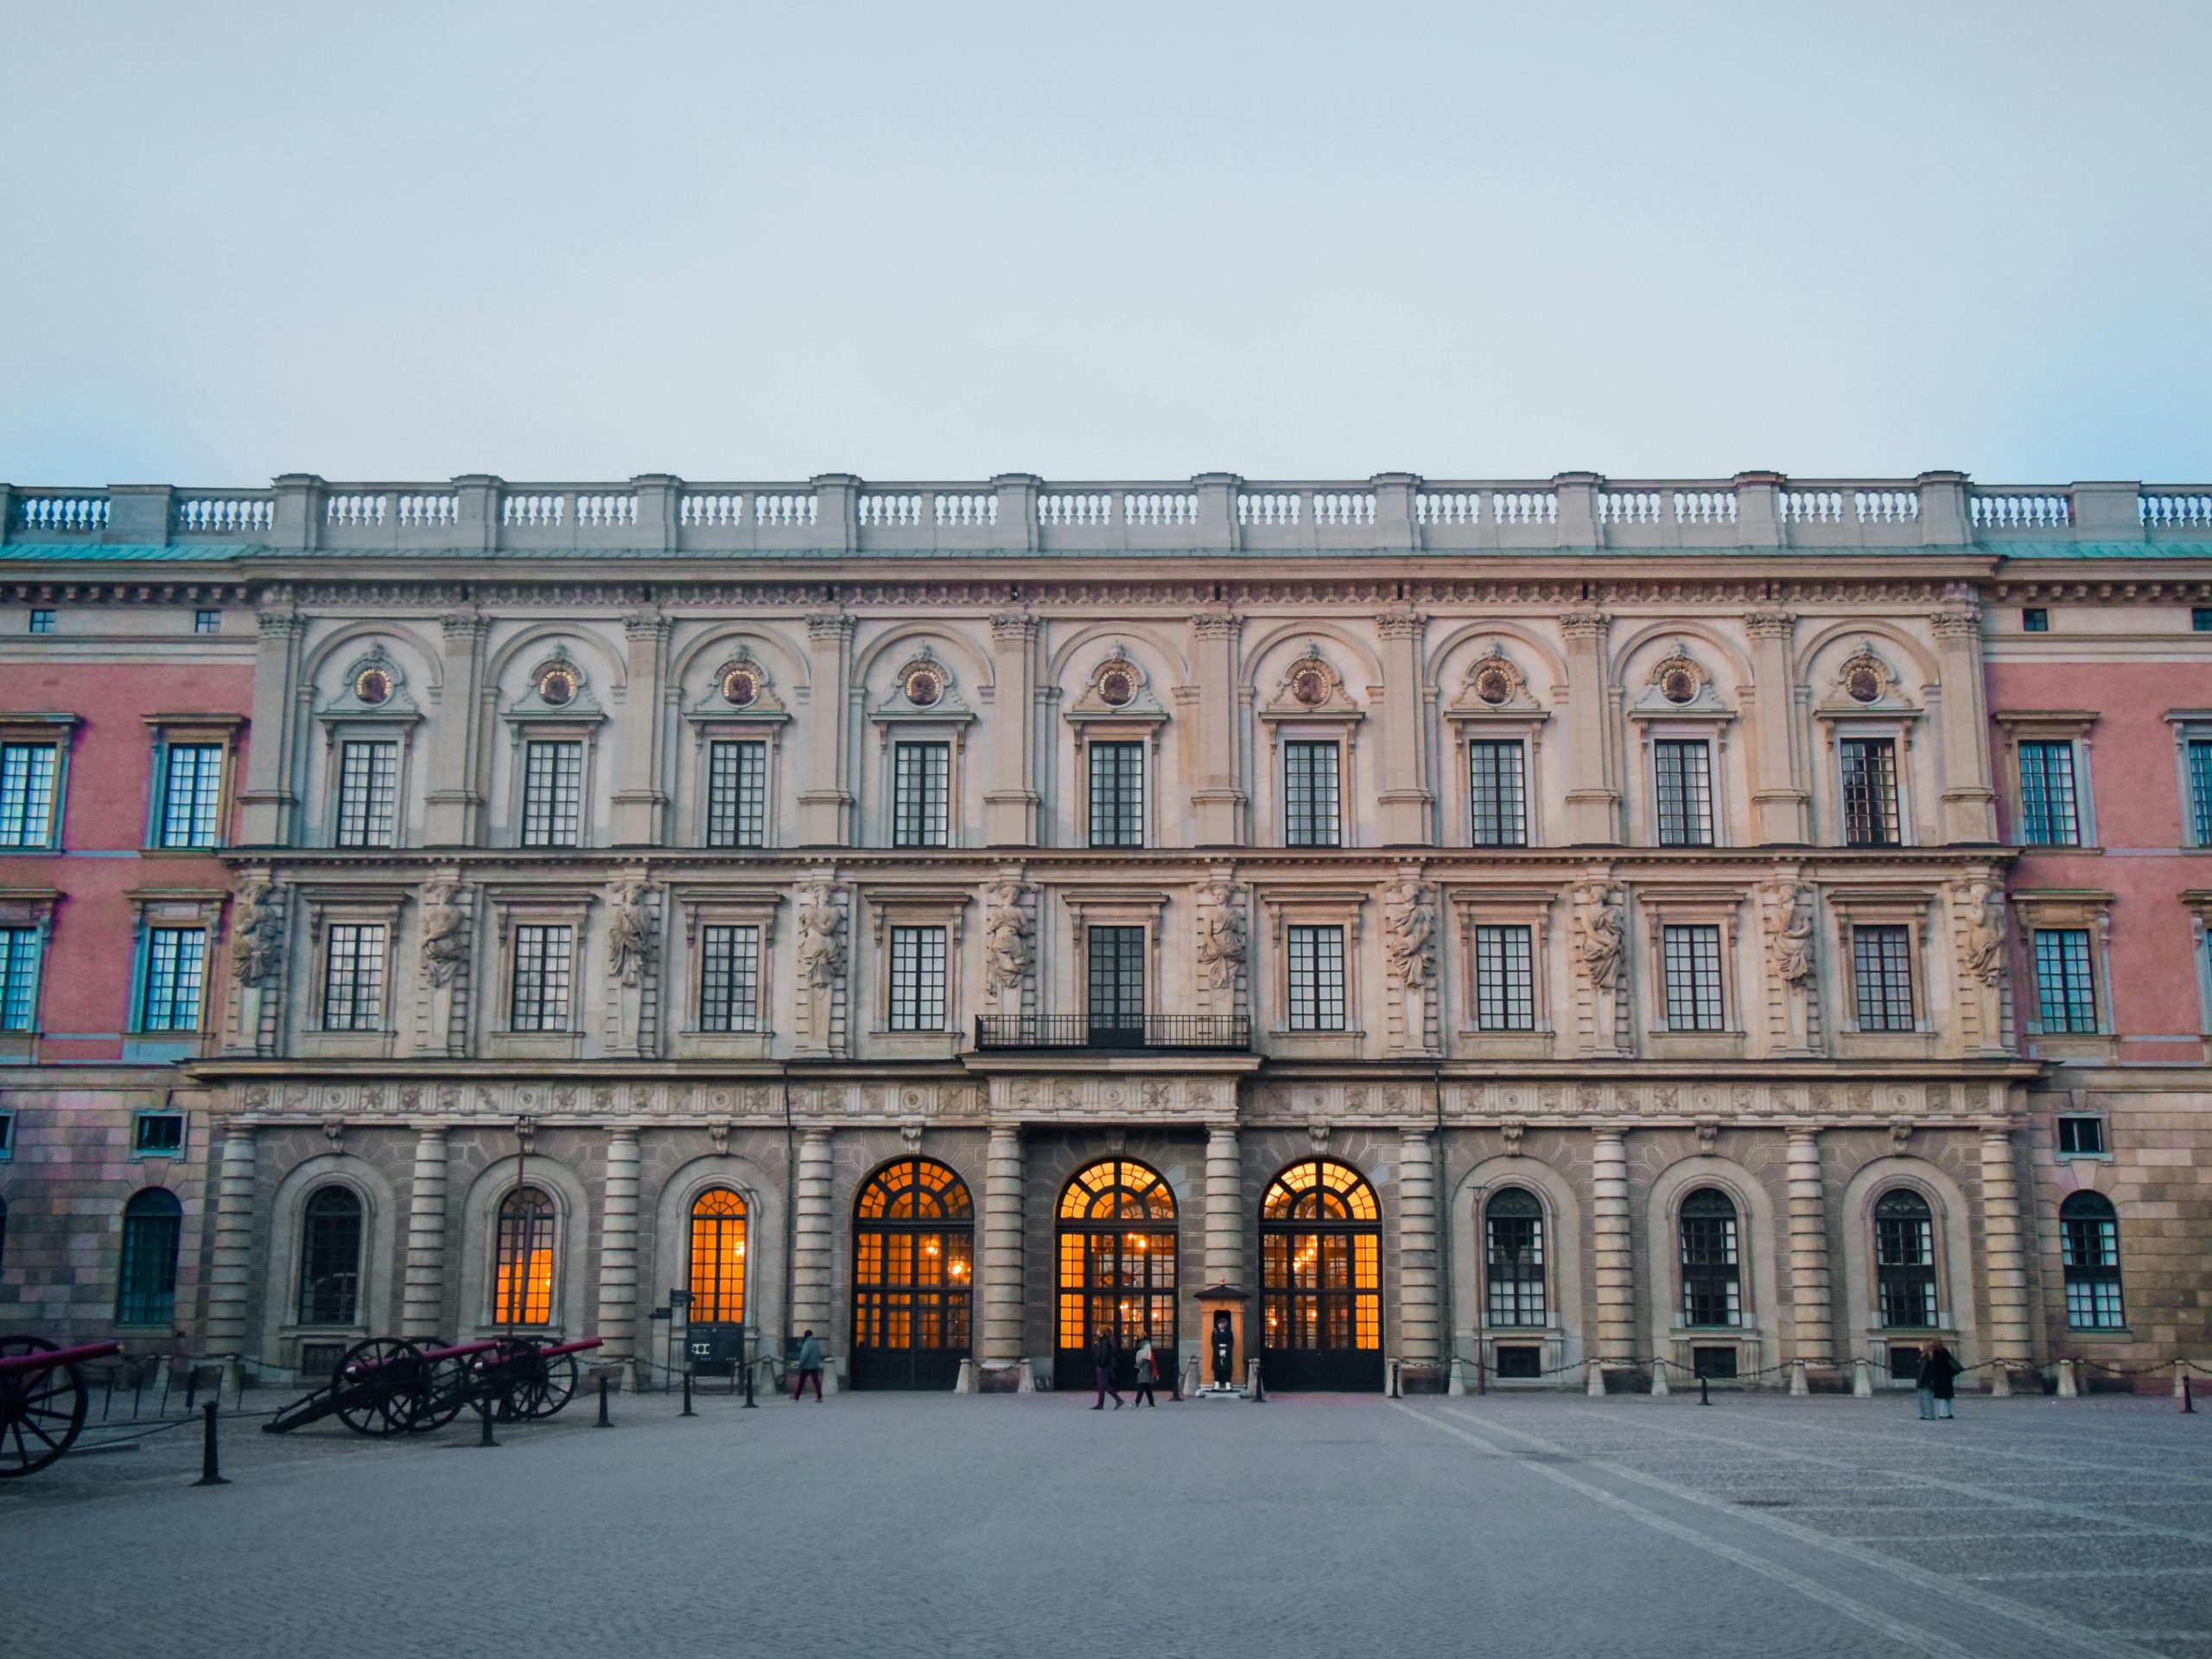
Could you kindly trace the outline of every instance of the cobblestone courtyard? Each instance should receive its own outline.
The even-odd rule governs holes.
[[[0,1491],[0,1651],[130,1654],[1105,1655],[1511,1652],[1516,1655],[2212,1656],[2212,1415],[2185,1417],[2163,1399],[1962,1401],[1955,1424],[1920,1425],[1910,1400],[1541,1398],[1407,1401],[1314,1397],[1094,1414],[1071,1397],[841,1396],[821,1407],[705,1398],[690,1422],[657,1395],[617,1401],[614,1430],[594,1430],[588,1405],[481,1452],[461,1424],[425,1441],[369,1444],[334,1427],[276,1440],[226,1419],[227,1488],[193,1489],[197,1440],[188,1431],[70,1462]]]

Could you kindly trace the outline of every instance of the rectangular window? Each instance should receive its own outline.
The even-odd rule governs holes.
[[[1289,1028],[1294,1031],[1343,1031],[1346,1025],[1344,949],[1344,929],[1339,925],[1293,925],[1287,929],[1287,979]]]
[[[29,1031],[34,1029],[41,945],[41,931],[35,927],[0,927],[0,1030]]]
[[[1656,786],[1658,843],[1662,846],[1711,846],[1713,842],[1710,744],[1703,740],[1659,740],[1653,745]]]
[[[165,751],[158,844],[162,848],[198,848],[216,846],[225,748],[216,744],[170,745]]]
[[[1897,844],[1900,839],[1896,744],[1893,739],[1845,739],[1840,747],[1845,843],[1851,846],[1885,846]]]
[[[13,1112],[0,1112],[0,1160],[12,1159],[14,1151],[13,1133],[16,1116]]]
[[[1527,844],[1525,746],[1518,741],[1484,741],[1470,742],[1471,840],[1475,846],[1519,846]]]
[[[220,611],[214,609],[197,609],[194,614],[194,632],[200,634],[215,634],[220,632]]]
[[[34,608],[29,613],[28,631],[33,634],[47,634],[54,632],[56,613],[53,609],[42,608]]]
[[[2193,607],[2191,611],[2191,627],[2194,632],[2212,632],[2212,607]]]
[[[893,845],[900,847],[942,847],[949,844],[950,745],[941,742],[900,742],[893,747]]]
[[[2062,1217],[2062,1253],[2069,1326],[2079,1329],[2118,1329],[2126,1326],[2117,1241],[2117,1220],[2109,1217],[2085,1216]]]
[[[1144,746],[1141,742],[1095,742],[1089,745],[1089,844],[1099,848],[1142,846],[1144,838],[1143,765]]]
[[[522,844],[527,847],[573,847],[580,844],[581,810],[583,745],[580,741],[544,741],[526,743]]]
[[[2047,609],[2040,607],[2025,607],[2021,613],[2023,631],[2029,632],[2044,632],[2049,631],[2049,618]]]
[[[1285,826],[1287,845],[1332,847],[1340,845],[1339,745],[1332,741],[1294,741],[1284,744]]]
[[[1741,1283],[1737,1220],[1733,1212],[1694,1214],[1685,1211],[1679,1219],[1684,1324],[1693,1326],[1731,1326],[1741,1324]]]
[[[1852,930],[1858,1027],[1863,1031],[1910,1031],[1915,1028],[1910,928],[1903,925],[1856,926]]]
[[[381,1027],[386,957],[386,929],[384,924],[337,923],[329,925],[323,997],[323,1029],[333,1031],[375,1031]]]
[[[53,845],[58,749],[52,744],[10,744],[0,747],[0,848],[45,848]]]
[[[2187,767],[2190,796],[2190,809],[2194,845],[2212,848],[2212,740],[2190,740],[2187,745]]]
[[[140,1029],[146,1032],[191,1032],[200,1028],[207,934],[200,928],[156,928],[149,933],[141,1005]]]
[[[1135,1043],[1141,1039],[1145,1011],[1144,962],[1145,929],[1136,926],[1092,926],[1087,930],[1088,1007],[1090,1039]]]
[[[889,1026],[893,1031],[940,1031],[945,1020],[946,932],[943,927],[893,927],[889,1007]]]
[[[767,791],[767,744],[764,741],[715,741],[709,746],[707,842],[709,847],[760,847],[765,845]]]
[[[2023,741],[2019,749],[2023,842],[2029,845],[2079,845],[2082,840],[2077,806],[2075,747],[2071,741]]]
[[[702,931],[699,1025],[703,1033],[750,1033],[758,1030],[760,929],[756,925],[709,925]]]
[[[573,959],[573,928],[568,925],[531,925],[517,927],[510,1025],[514,1032],[563,1032],[570,1029],[570,1000]]]
[[[1484,1031],[1527,1031],[1534,1029],[1532,929],[1526,925],[1478,925],[1476,930],[1476,993],[1478,1028]]]
[[[341,746],[337,840],[339,847],[390,847],[395,845],[398,747],[393,741],[348,741]]]
[[[1716,1032],[1724,1029],[1719,927],[1713,925],[1671,925],[1662,927],[1667,1027],[1672,1031]]]
[[[132,1148],[136,1154],[150,1155],[172,1155],[181,1154],[184,1147],[186,1119],[182,1113],[150,1111],[137,1114],[135,1118]]]
[[[2046,1033],[2093,1033],[2099,1029],[2088,931],[2075,929],[2037,929],[2033,937],[2041,1030]]]
[[[2056,1118],[2057,1149],[2060,1155],[2102,1157],[2106,1153],[2104,1119],[2093,1116],[2062,1116]]]

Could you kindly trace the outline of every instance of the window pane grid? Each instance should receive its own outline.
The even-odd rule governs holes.
[[[1723,1027],[1719,927],[1710,925],[1666,925],[1662,930],[1667,1023],[1675,1031],[1721,1031]]]
[[[2126,1320],[2121,1291],[2117,1222],[2107,1203],[2092,1195],[2076,1194],[2062,1210],[2062,1253],[2069,1327],[2086,1329],[2113,1329],[2124,1326]],[[2091,1213],[2066,1213],[2087,1206]]]
[[[766,800],[766,743],[760,741],[716,741],[710,746],[707,844],[715,847],[756,847],[764,846]]]
[[[1094,1030],[1142,1030],[1144,1013],[1144,928],[1130,926],[1094,926],[1088,929],[1088,1020]]]
[[[2074,745],[2066,741],[2024,742],[2020,747],[2021,789],[2024,842],[2032,845],[2072,845],[2080,844]]]
[[[2053,1033],[2094,1033],[2097,1029],[2097,1015],[2088,931],[2071,929],[2039,929],[2035,931],[2034,947],[2040,1021],[2043,1031]]]
[[[1344,963],[1344,931],[1341,926],[1293,926],[1287,930],[1287,966],[1289,1028],[1295,1031],[1340,1031],[1345,1028]]]
[[[1713,844],[1713,818],[1709,743],[1701,740],[1660,740],[1654,745],[1658,814],[1658,842],[1661,846],[1707,846]]]
[[[1910,928],[1902,925],[1857,926],[1853,934],[1858,1026],[1865,1031],[1910,1031],[1915,1026],[1912,991]]]
[[[115,1320],[123,1325],[165,1325],[173,1320],[182,1211],[175,1197],[165,1192],[140,1194],[125,1208]]]
[[[224,750],[220,745],[179,745],[166,750],[161,845],[168,848],[213,846],[217,839],[217,822]]]
[[[389,847],[395,843],[398,745],[390,741],[350,741],[342,745],[337,843],[342,847]]]
[[[946,936],[942,927],[894,927],[892,931],[892,954],[889,1008],[889,1027],[895,1031],[936,1031],[944,1028],[945,1010]]]
[[[1483,1031],[1523,1031],[1534,1029],[1532,930],[1527,925],[1480,925],[1476,931],[1477,1025]]]
[[[1534,1200],[1519,1194],[1502,1194],[1491,1202],[1486,1218],[1488,1286],[1485,1321],[1491,1325],[1542,1326],[1548,1322],[1545,1293],[1542,1224],[1541,1211]]]
[[[511,1029],[518,1032],[563,1032],[569,1029],[573,929],[569,925],[530,925],[517,928],[511,1008]]]
[[[900,847],[945,846],[949,840],[949,796],[950,746],[944,743],[900,743],[894,745],[893,844]]]
[[[1484,741],[1470,743],[1470,793],[1472,814],[1471,840],[1477,846],[1517,846],[1526,844],[1525,749],[1519,741]]]
[[[1339,746],[1332,741],[1293,741],[1284,745],[1286,841],[1289,846],[1335,846],[1340,843]]]
[[[713,925],[702,929],[700,992],[700,1030],[713,1033],[745,1033],[758,1030],[760,930],[757,925]]]
[[[43,847],[50,845],[58,753],[54,746],[41,744],[0,746],[0,847]]]
[[[1930,1328],[1938,1323],[1932,1213],[1924,1200],[1909,1192],[1896,1192],[1883,1198],[1875,1210],[1875,1252],[1881,1323],[1893,1328]]]
[[[1097,742],[1089,745],[1090,844],[1095,847],[1138,847],[1143,845],[1143,745],[1137,742]]]
[[[1686,1203],[1680,1222],[1684,1323],[1694,1326],[1731,1326],[1741,1324],[1742,1306],[1737,1220],[1732,1205],[1721,1213],[1723,1200],[1699,1214]]]
[[[206,939],[201,929],[153,929],[149,938],[145,988],[142,1005],[141,1028],[148,1032],[196,1030],[199,1027]]]
[[[1885,739],[1847,739],[1841,744],[1841,760],[1845,839],[1847,845],[1895,845],[1900,840],[1895,741]]]
[[[2191,740],[2186,747],[2195,844],[2212,848],[2212,740]]]
[[[355,1321],[359,1303],[359,1273],[362,1227],[362,1208],[359,1198],[343,1186],[326,1186],[317,1191],[306,1204],[302,1222],[302,1261],[298,1318],[302,1325],[346,1325]]]
[[[526,745],[523,839],[524,846],[574,846],[579,843],[583,744],[579,741],[535,741]]]
[[[386,932],[384,924],[346,924],[329,926],[323,1002],[323,1026],[327,1031],[375,1030],[380,1027],[385,977]]]
[[[40,930],[33,927],[0,928],[0,1029],[25,1032],[33,1028],[41,938]]]
[[[555,1217],[550,1201],[537,1190],[526,1188],[510,1193],[499,1209],[496,1251],[493,1322],[505,1325],[550,1324],[555,1257]]]

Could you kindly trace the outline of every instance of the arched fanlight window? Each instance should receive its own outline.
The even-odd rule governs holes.
[[[545,1325],[551,1323],[554,1300],[556,1213],[550,1198],[538,1188],[524,1186],[513,1190],[503,1199],[499,1212],[493,1323],[503,1325]]]
[[[1493,1194],[1484,1206],[1487,1274],[1487,1323],[1494,1326],[1542,1326],[1548,1323],[1543,1212],[1539,1200],[1525,1188],[1510,1187]]]
[[[852,1379],[855,1388],[944,1388],[951,1386],[971,1345],[973,1208],[969,1189],[952,1169],[932,1160],[909,1156],[887,1165],[864,1185],[856,1202]]]
[[[173,1323],[182,1210],[179,1199],[163,1188],[147,1188],[134,1195],[124,1205],[121,1259],[115,1319],[118,1325],[166,1325]]]
[[[1351,1166],[1331,1160],[1306,1160],[1293,1165],[1276,1177],[1264,1195],[1261,1224],[1263,1372],[1272,1383],[1286,1387],[1364,1389],[1382,1385],[1379,1205],[1371,1185]]]
[[[1144,1338],[1150,1338],[1160,1376],[1173,1376],[1178,1336],[1175,1201],[1160,1173],[1138,1161],[1109,1159],[1082,1169],[1064,1189],[1058,1209],[1058,1329],[1056,1370],[1063,1388],[1086,1386],[1093,1372],[1089,1345],[1101,1329],[1113,1332],[1125,1364]]]
[[[1938,1324],[1939,1308],[1934,1249],[1934,1217],[1928,1201],[1915,1191],[1899,1187],[1883,1195],[1874,1210],[1876,1271],[1881,1325],[1890,1328],[1929,1328]]]
[[[331,1184],[318,1188],[309,1197],[302,1211],[298,1319],[302,1325],[351,1325],[357,1322],[364,1211],[359,1194],[345,1185]]]
[[[690,1211],[689,1320],[693,1324],[739,1324],[744,1322],[747,1215],[743,1198],[728,1188],[715,1187],[699,1195]]]
[[[2108,1199],[2094,1192],[2082,1191],[2069,1195],[2061,1205],[2062,1253],[2069,1326],[2078,1329],[2111,1329],[2125,1326],[2116,1211]]]
[[[1683,1323],[1691,1326],[1734,1326],[1742,1324],[1741,1270],[1738,1216],[1734,1203],[1719,1190],[1706,1186],[1692,1192],[1682,1201],[1679,1218]]]

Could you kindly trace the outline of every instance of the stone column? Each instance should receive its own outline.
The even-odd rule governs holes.
[[[1216,1125],[1210,1129],[1206,1154],[1205,1285],[1242,1283],[1243,1274],[1243,1209],[1241,1154],[1237,1132],[1233,1125]]]
[[[1982,1229],[1990,1323],[1990,1358],[2000,1367],[2026,1368],[2033,1363],[2027,1274],[2027,1240],[2024,1229],[2009,1127],[1985,1126],[1981,1141]]]
[[[1810,1367],[1825,1368],[1835,1363],[1827,1229],[1818,1129],[1807,1128],[1790,1130],[1787,1143],[1787,1176],[1789,1216],[1789,1258],[1796,1360]]]
[[[992,1127],[988,1143],[982,1221],[981,1354],[985,1367],[1018,1363],[1024,1357],[1024,1152],[1018,1125],[1003,1124]]]
[[[486,806],[480,773],[486,709],[480,680],[488,620],[474,611],[462,611],[442,618],[444,672],[440,717],[433,722],[429,786],[426,797],[426,845],[464,846],[475,844],[481,838]]]
[[[1594,1137],[1592,1153],[1594,1251],[1597,1324],[1596,1358],[1605,1363],[1624,1365],[1635,1357],[1635,1320],[1632,1243],[1625,1137],[1618,1131],[1598,1131]]]
[[[825,1352],[831,1351],[832,1314],[831,1290],[833,1237],[831,1207],[833,1177],[831,1132],[825,1128],[810,1128],[804,1132],[799,1147],[793,1245],[791,1336],[812,1328],[823,1343]]]
[[[1606,844],[1620,841],[1618,766],[1611,724],[1605,646],[1611,619],[1605,612],[1586,611],[1567,613],[1560,618],[1567,647],[1567,683],[1564,690],[1566,749],[1574,782],[1566,795],[1566,839],[1570,844]]]
[[[1195,843],[1203,846],[1243,845],[1246,795],[1241,787],[1238,764],[1239,715],[1236,690],[1241,618],[1224,610],[1200,613],[1192,620],[1198,643],[1198,715],[1192,741],[1184,746],[1186,782],[1192,807],[1192,832]]]
[[[408,1238],[399,1334],[413,1340],[444,1335],[444,1276],[448,1174],[447,1128],[442,1123],[419,1126],[408,1220]]]
[[[1809,839],[1807,791],[1799,785],[1796,763],[1796,709],[1791,650],[1796,617],[1789,612],[1756,612],[1746,617],[1755,694],[1751,752],[1752,831],[1755,841],[1764,843],[1802,843]]]
[[[1434,795],[1428,785],[1422,654],[1425,618],[1418,612],[1408,608],[1386,613],[1376,620],[1382,643],[1385,690],[1381,714],[1378,806],[1381,842],[1386,845],[1420,845],[1430,842]]]
[[[302,618],[291,610],[260,613],[246,777],[239,793],[241,838],[248,845],[289,845],[295,836],[298,801],[293,781],[305,758],[293,755],[299,724],[294,718],[300,654],[307,626]]]
[[[632,1125],[613,1128],[607,1148],[599,1281],[597,1335],[604,1339],[603,1359],[626,1360],[634,1356],[637,1289],[639,1275],[638,1245],[641,1159],[638,1129]]]
[[[1940,773],[1945,784],[1942,795],[1943,840],[1955,842],[1993,842],[1998,840],[1979,609],[1970,605],[1937,612],[1931,619],[1936,636],[1942,684]]]
[[[1039,795],[1035,787],[1036,721],[1034,658],[1039,619],[1023,613],[1007,613],[990,618],[995,692],[990,715],[989,771],[985,799],[985,843],[994,846],[1030,846],[1037,844]]]
[[[849,687],[854,619],[841,613],[824,613],[807,617],[810,685],[802,749],[799,838],[805,845],[844,846],[855,839],[854,798],[849,788]]]
[[[229,1128],[221,1149],[213,1234],[213,1247],[205,1331],[205,1346],[216,1352],[245,1343],[249,1331],[256,1183],[257,1144],[255,1126],[235,1123]]]
[[[1401,1151],[1400,1192],[1400,1326],[1399,1355],[1408,1365],[1433,1365],[1441,1358],[1438,1323],[1439,1279],[1435,1159],[1433,1144],[1429,1132],[1409,1130],[1403,1135]]]
[[[613,765],[615,788],[612,798],[612,839],[616,846],[654,845],[665,840],[664,820],[668,798],[663,785],[664,714],[663,691],[671,622],[665,615],[647,612],[625,617],[626,687],[615,723]]]

